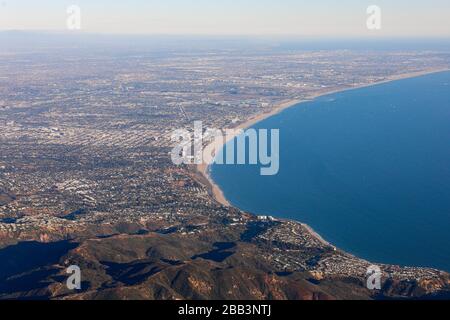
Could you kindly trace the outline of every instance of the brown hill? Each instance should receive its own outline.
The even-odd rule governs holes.
[[[222,232],[217,231],[198,234],[165,234],[151,233],[143,235],[122,235],[84,240],[78,243],[66,241],[44,244],[35,242],[23,243],[0,250],[0,257],[3,265],[0,269],[0,298],[97,299],[308,299],[368,299],[380,297],[365,288],[361,279],[346,277],[329,278],[318,281],[307,271],[284,272],[275,270],[268,256],[267,249],[256,243],[241,240],[241,233]],[[64,269],[73,264],[80,266],[82,273],[82,290],[78,292],[68,290],[65,284],[67,277]],[[411,291],[403,289],[404,284],[391,283],[386,288],[386,293],[398,294],[408,297],[412,297]],[[33,260],[29,260],[30,249],[38,257]]]

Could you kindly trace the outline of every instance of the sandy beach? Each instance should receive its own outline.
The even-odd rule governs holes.
[[[237,130],[242,129],[244,130],[251,127],[255,124],[280,112],[285,109],[296,105],[307,100],[297,100],[293,99],[284,101],[277,105],[273,110],[269,112],[256,115],[248,120],[231,129]],[[209,172],[209,167],[212,163],[205,162],[201,164],[196,166],[197,171],[208,181],[209,186],[208,186],[214,199],[224,206],[232,206],[225,197],[222,191],[211,178]],[[205,155],[207,153],[211,154],[212,150],[219,151],[230,140],[235,138],[236,134],[234,135],[228,135],[225,140],[223,144],[214,141],[205,147],[204,151]]]
[[[446,71],[450,71],[450,69],[444,68],[442,69],[433,69],[396,75],[390,77],[384,80],[371,83],[358,85],[350,87],[345,87],[332,90],[328,89],[319,90],[315,93],[303,99],[288,99],[280,102],[269,112],[258,114],[230,129],[240,130],[239,129],[244,130],[251,127],[255,124],[261,121],[279,113],[286,109],[296,106],[304,102],[310,101],[320,97],[335,93],[358,89],[404,79],[416,77],[424,75]],[[196,166],[196,171],[205,179],[203,179],[211,195],[218,202],[223,205],[228,207],[232,206],[216,183],[212,179],[209,172],[209,168],[212,163],[206,162]],[[214,141],[205,147],[204,154],[210,153],[214,150],[219,152],[227,142],[236,137],[236,135],[229,135],[222,145],[220,142]],[[312,229],[308,227],[311,231],[315,233]],[[318,235],[322,241],[325,241]]]

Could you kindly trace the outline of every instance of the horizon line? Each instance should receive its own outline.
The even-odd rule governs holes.
[[[70,35],[105,36],[123,36],[146,37],[200,37],[247,38],[270,38],[323,39],[345,39],[349,40],[354,39],[379,40],[400,39],[441,40],[450,40],[450,35],[389,35],[377,35],[373,34],[369,35],[313,35],[281,33],[279,34],[268,34],[244,33],[240,34],[230,33],[229,34],[223,33],[112,33],[89,31],[77,31],[58,29],[60,30],[36,29],[0,29],[0,33],[34,33],[60,35]]]

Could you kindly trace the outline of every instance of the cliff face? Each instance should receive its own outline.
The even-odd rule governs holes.
[[[330,274],[327,270],[315,271],[322,260],[331,258],[336,254],[323,248],[284,247],[279,243],[269,246],[257,239],[269,229],[277,228],[276,224],[258,224],[258,228],[252,223],[239,226],[212,226],[200,232],[170,232],[165,234],[154,232],[138,235],[119,235],[108,237],[46,243],[32,242],[19,243],[0,250],[0,298],[93,299],[294,299],[298,300],[339,299],[425,298],[435,295],[444,295],[449,286],[448,277],[444,275],[431,281],[401,280],[385,280],[381,291],[371,291],[365,288],[365,279],[360,274]],[[66,288],[67,277],[66,270],[69,265],[79,265],[82,275],[82,291],[73,291]],[[283,258],[284,251],[289,251],[304,262],[306,268],[294,267],[292,260],[281,268],[275,262]]]

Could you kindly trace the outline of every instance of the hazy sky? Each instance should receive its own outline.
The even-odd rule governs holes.
[[[0,0],[0,30],[65,30],[67,17],[66,8],[71,5],[78,5],[81,9],[81,31],[97,33],[173,34],[245,35],[364,36],[450,36],[450,0],[259,0],[78,0]],[[382,29],[378,31],[369,31],[366,26],[367,15],[366,10],[369,5],[378,5],[382,10]]]

